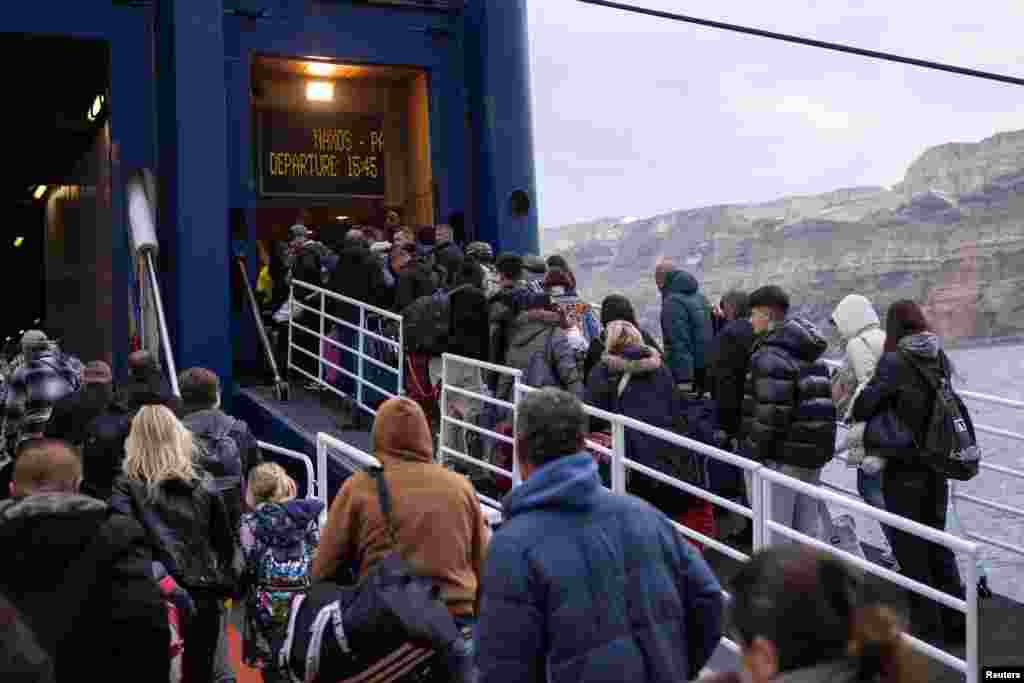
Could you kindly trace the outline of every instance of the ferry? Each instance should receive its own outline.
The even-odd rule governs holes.
[[[226,410],[250,423],[267,457],[287,465],[308,495],[330,501],[344,477],[373,462],[368,431],[374,407],[363,392],[401,393],[404,364],[400,343],[388,382],[368,372],[369,362],[356,363],[356,394],[347,396],[324,378],[333,365],[322,352],[302,363],[294,320],[285,330],[288,361],[278,367],[254,295],[263,245],[286,240],[293,225],[311,226],[319,239],[339,239],[352,225],[384,223],[394,211],[406,225],[464,225],[463,239],[489,241],[497,252],[540,253],[525,0],[84,0],[7,6],[0,39],[13,81],[8,89],[9,148],[4,198],[11,230],[2,245],[6,335],[12,338],[39,318],[64,349],[86,360],[106,360],[123,378],[129,351],[142,347],[159,352],[173,384],[177,368],[207,366],[223,379]],[[979,680],[981,667],[1020,664],[1017,651],[1024,632],[1024,606],[1003,594],[982,598],[971,581],[965,608],[971,633],[962,650],[947,652],[915,642],[931,660],[930,681]],[[294,281],[288,299],[306,301],[314,317],[305,331],[323,340],[330,294],[318,283]],[[723,586],[752,550],[699,537]],[[879,549],[866,546],[872,592],[898,607],[903,595],[878,563]],[[945,540],[966,553],[986,546],[1021,553],[1010,541],[965,531]],[[437,456],[450,465],[517,478],[442,442]],[[822,487],[822,500],[872,516],[852,494]],[[708,668],[721,671],[739,668],[735,647],[724,641]],[[1006,513],[1020,511],[1001,502],[960,493],[960,502]],[[358,302],[365,312],[362,339],[382,336],[371,322],[389,315]],[[240,682],[260,679],[241,665],[237,630],[231,630],[231,647]],[[623,455],[612,448],[613,488],[625,493]],[[481,489],[481,504],[494,524],[500,523],[500,500]],[[755,466],[703,444],[685,444],[744,469]],[[976,394],[969,399],[1021,412],[1024,403]],[[1014,425],[983,425],[990,434],[1024,442]],[[1022,471],[989,464],[984,476],[1024,479]],[[748,509],[761,544],[767,521]],[[440,427],[463,428],[444,410]]]

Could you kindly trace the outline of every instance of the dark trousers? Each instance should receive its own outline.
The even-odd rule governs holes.
[[[215,598],[198,596],[194,591],[192,596],[196,609],[195,615],[186,623],[183,633],[186,646],[183,661],[183,677],[185,681],[205,682],[213,680],[215,658],[223,624],[221,614],[223,608],[221,601]]]
[[[883,482],[883,493],[886,507],[890,513],[903,516],[941,531],[945,530],[948,501],[947,479],[924,467],[912,467],[893,462],[886,470]],[[889,528],[890,542],[903,574],[909,578],[962,599],[965,593],[954,553],[949,549],[895,528]],[[963,613],[941,605],[917,593],[908,591],[911,624],[914,632],[924,635],[953,635],[962,630],[964,621]]]

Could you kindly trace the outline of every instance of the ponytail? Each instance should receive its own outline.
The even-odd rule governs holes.
[[[903,629],[895,614],[888,608],[879,606],[860,607],[854,612],[851,626],[851,635],[846,654],[858,665],[858,681],[884,683],[909,683],[915,679],[915,672],[921,669],[915,663],[915,655],[902,637]]]

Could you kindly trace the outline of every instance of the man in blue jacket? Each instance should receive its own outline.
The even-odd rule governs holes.
[[[719,643],[722,631],[723,598],[720,585],[705,562],[659,511],[634,496],[613,494],[602,487],[595,461],[583,447],[587,421],[580,401],[562,390],[547,388],[529,394],[520,404],[517,425],[517,451],[523,483],[511,491],[502,503],[505,521],[490,543],[481,583],[477,659],[481,683],[593,683],[597,682],[678,683],[695,678]]]
[[[682,391],[704,393],[707,367],[705,352],[713,336],[710,304],[704,294],[699,291],[699,283],[693,275],[677,268],[671,261],[664,261],[658,264],[655,273],[656,283],[662,294],[661,322],[665,352],[665,361],[673,373],[676,383]]]

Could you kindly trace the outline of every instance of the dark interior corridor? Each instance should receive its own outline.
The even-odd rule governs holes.
[[[111,285],[110,185],[111,151],[109,131],[109,51],[106,43],[53,36],[0,33],[0,58],[8,67],[7,135],[5,172],[0,177],[0,222],[4,227],[0,247],[0,289],[4,294],[4,309],[0,319],[0,338],[17,337],[19,330],[39,326],[75,354],[102,358],[110,353]]]

